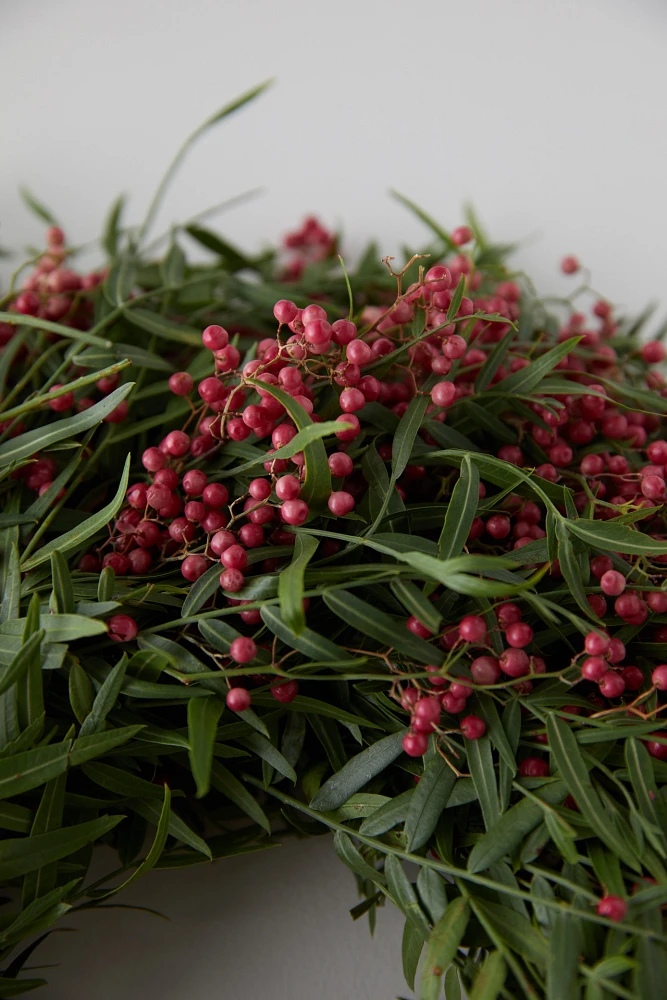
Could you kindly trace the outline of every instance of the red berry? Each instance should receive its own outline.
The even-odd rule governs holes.
[[[280,324],[289,324],[297,317],[298,309],[293,301],[281,299],[275,305],[273,310],[274,316]]]
[[[617,922],[623,921],[627,913],[627,904],[625,900],[618,896],[612,895],[605,895],[599,902],[596,908],[598,915],[605,917],[612,921]]]
[[[602,694],[608,698],[616,698],[621,696],[625,689],[625,682],[621,674],[609,671],[599,680],[599,688]]]
[[[125,642],[133,640],[139,631],[136,622],[131,616],[123,614],[118,614],[110,617],[106,622],[109,638],[115,642]]]
[[[202,497],[203,502],[209,507],[219,509],[225,506],[228,502],[229,496],[227,487],[220,483],[211,483],[203,488]]]
[[[609,596],[618,596],[622,594],[625,589],[626,582],[624,577],[620,572],[613,570],[609,570],[603,574],[600,580],[600,585],[603,593]]]
[[[481,738],[484,734],[486,730],[485,722],[477,716],[470,715],[461,720],[460,727],[464,737],[470,740],[475,740]]]
[[[456,399],[457,393],[456,387],[453,382],[443,381],[435,385],[431,391],[431,398],[433,403],[437,406],[442,408],[446,408],[452,405]]]
[[[330,493],[328,501],[328,507],[332,514],[336,516],[344,516],[352,511],[355,506],[355,501],[353,497],[350,493],[343,491],[339,491]]]
[[[662,691],[667,690],[667,664],[663,664],[656,667],[652,672],[651,679],[653,686],[657,689]]]
[[[241,687],[232,687],[228,692],[226,696],[226,704],[229,709],[236,713],[244,712],[250,707],[251,701],[251,696],[249,691]]]
[[[212,351],[222,350],[228,346],[228,332],[221,327],[216,325],[210,325],[202,332],[202,341],[205,347]]]
[[[295,680],[281,681],[271,686],[270,691],[274,698],[281,703],[289,703],[294,700],[298,693],[298,682]]]
[[[548,762],[540,758],[534,757],[527,757],[519,764],[518,772],[521,777],[548,777],[550,772]]]
[[[287,524],[298,526],[305,523],[309,514],[309,508],[305,501],[298,499],[285,501],[281,506],[280,511],[282,519]]]
[[[667,745],[656,740],[647,740],[645,745],[650,755],[656,759],[661,760],[667,760]],[[651,734],[655,736],[663,736],[662,732]]]
[[[625,690],[632,692],[637,691],[644,685],[644,677],[642,672],[637,666],[626,666],[621,671],[621,676],[625,684]]]
[[[230,655],[237,663],[249,663],[254,659],[257,653],[257,648],[255,642],[249,637],[240,636],[232,641],[230,648]]]
[[[510,646],[517,648],[522,648],[530,644],[533,638],[533,629],[527,624],[523,622],[518,622],[510,625],[506,630],[505,637]]]
[[[585,636],[584,647],[586,652],[592,656],[604,656],[608,651],[610,643],[609,637],[596,632],[590,632]]]
[[[572,256],[567,256],[561,260],[561,270],[564,274],[569,275],[576,273],[580,268],[580,264],[576,257]]]
[[[530,661],[528,656],[523,649],[517,648],[510,648],[503,651],[498,661],[501,670],[509,676],[514,678],[522,676],[530,672]]]
[[[588,680],[596,682],[602,679],[609,669],[608,661],[599,656],[589,657],[583,662],[581,670],[582,677]]]
[[[224,549],[220,557],[220,561],[227,569],[236,570],[243,570],[247,564],[247,552],[243,547],[237,544],[233,544]]]
[[[485,528],[488,534],[495,540],[501,540],[507,537],[511,528],[511,523],[509,518],[504,515],[492,515],[486,522]]]
[[[72,392],[66,392],[48,402],[48,405],[51,410],[55,412],[63,412],[71,408],[74,402],[74,396]],[[54,384],[49,391],[52,392],[62,388],[62,384]]]
[[[485,621],[481,616],[473,615],[468,615],[461,620],[458,626],[458,630],[461,637],[464,641],[479,645],[485,642],[487,634],[487,629]]]
[[[181,572],[184,578],[190,582],[194,582],[205,573],[208,567],[208,563],[204,556],[196,555],[190,555],[185,558],[181,564]]]
[[[494,684],[498,682],[501,672],[498,662],[493,656],[481,656],[473,660],[470,666],[472,677],[476,684],[483,685]]]
[[[426,734],[412,732],[408,732],[403,738],[402,743],[403,749],[409,756],[413,757],[424,756],[428,747],[428,738]]]
[[[185,396],[189,395],[194,387],[194,381],[191,375],[186,372],[178,372],[171,375],[169,379],[169,387],[172,393],[178,396]]]
[[[496,615],[498,622],[500,628],[504,630],[513,624],[521,621],[522,615],[521,609],[515,604],[511,603],[503,603],[496,608]]]
[[[232,593],[236,593],[243,588],[245,581],[242,571],[235,569],[225,569],[220,576],[220,585],[223,590]]]
[[[195,497],[201,495],[207,483],[207,476],[202,470],[189,470],[183,477],[182,484],[184,492],[189,496]]]

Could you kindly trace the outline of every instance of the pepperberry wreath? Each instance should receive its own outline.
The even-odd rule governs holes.
[[[195,220],[173,228],[165,241],[145,242],[164,183],[142,228],[121,226],[121,201],[113,207],[103,240],[105,266],[81,275],[62,231],[39,204],[30,203],[50,224],[46,246],[13,276],[0,313],[0,538],[3,594],[0,615],[0,876],[9,894],[0,919],[3,998],[26,992],[44,982],[30,974],[30,954],[59,918],[70,910],[93,909],[151,868],[174,868],[267,848],[276,836],[333,833],[337,855],[356,877],[360,900],[350,912],[373,923],[387,898],[406,915],[402,960],[407,980],[423,1000],[470,998],[658,998],[667,979],[663,907],[667,902],[667,733],[662,716],[667,679],[666,387],[657,365],[665,359],[664,327],[647,341],[648,316],[626,318],[593,292],[574,257],[561,264],[578,284],[570,297],[544,304],[473,219],[449,233],[419,210],[432,242],[399,265],[371,246],[348,276],[334,235],[311,218],[277,250],[250,257]],[[86,874],[95,842],[115,847],[121,869],[92,884]],[[185,255],[193,241],[208,252],[203,263]],[[258,93],[259,88],[210,119],[211,125]]]

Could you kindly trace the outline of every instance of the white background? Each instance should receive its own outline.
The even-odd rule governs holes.
[[[666,9],[661,0],[445,0],[400,3],[392,0],[196,0],[2,0],[0,15],[0,244],[15,247],[38,242],[42,230],[16,198],[23,183],[56,212],[74,243],[95,238],[107,207],[120,190],[131,195],[131,220],[139,220],[162,170],[186,134],[222,104],[268,76],[278,83],[264,99],[200,141],[171,190],[157,230],[234,194],[262,184],[265,194],[220,219],[229,237],[250,249],[274,239],[313,210],[329,225],[342,226],[351,255],[370,234],[378,238],[384,255],[425,236],[421,225],[387,195],[392,186],[415,200],[450,228],[460,222],[463,201],[472,200],[491,233],[503,241],[524,239],[519,259],[546,292],[564,288],[556,266],[563,253],[575,253],[592,268],[596,284],[607,295],[637,309],[652,297],[664,303],[663,281],[667,236]],[[80,935],[56,935],[41,953],[45,961],[65,960],[41,995],[46,1000],[104,1000],[119,996],[200,1000],[311,1000],[388,1000],[404,990],[400,969],[400,923],[395,914],[383,913],[374,945],[345,912],[355,902],[352,878],[335,862],[326,843],[317,842],[182,873],[152,876],[132,889],[132,899],[162,908],[174,923],[117,911],[90,917]]]

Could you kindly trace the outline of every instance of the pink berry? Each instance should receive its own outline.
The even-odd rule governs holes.
[[[510,646],[517,648],[522,648],[530,644],[533,638],[533,630],[530,626],[523,622],[518,622],[510,625],[506,630],[505,637]]]
[[[355,502],[354,498],[350,493],[343,491],[339,491],[330,493],[328,501],[328,507],[332,514],[336,516],[344,516],[352,511],[355,506]]]
[[[530,661],[528,656],[523,649],[511,647],[503,651],[498,661],[501,670],[510,677],[516,678],[524,675],[530,672]]]
[[[466,226],[460,226],[452,231],[451,236],[452,242],[457,246],[461,246],[471,241],[474,237],[472,230]]]
[[[428,738],[426,734],[412,732],[408,732],[403,738],[402,743],[403,749],[408,756],[415,757],[424,756],[428,747]]]
[[[652,672],[651,679],[653,686],[657,689],[662,691],[667,690],[667,663],[656,667]]]
[[[495,540],[501,540],[507,537],[511,528],[511,523],[509,518],[504,515],[492,515],[486,522],[485,527],[488,534]]]
[[[240,636],[232,641],[230,648],[230,655],[237,663],[249,663],[254,659],[257,653],[257,648],[255,642],[249,637]]]
[[[481,656],[473,660],[470,666],[472,677],[476,684],[485,685],[497,683],[501,675],[501,671],[497,660],[491,656]]]
[[[131,616],[123,614],[118,614],[110,617],[106,622],[109,638],[115,642],[125,642],[133,640],[139,631],[136,622]]]
[[[224,549],[220,557],[220,561],[225,568],[235,570],[243,570],[247,564],[247,552],[243,547],[237,544],[233,544]]]
[[[561,270],[564,274],[569,275],[576,273],[580,268],[580,264],[577,258],[573,256],[566,256],[561,262]]]
[[[361,367],[365,366],[371,360],[372,354],[370,346],[364,341],[355,339],[346,346],[347,360]]]
[[[194,387],[194,381],[191,375],[186,372],[178,372],[171,375],[169,379],[169,387],[172,393],[178,396],[186,396],[190,394]]]
[[[223,383],[219,381],[215,376],[209,376],[198,383],[198,393],[202,400],[209,404],[217,403],[226,398],[227,391]]]
[[[345,413],[336,418],[336,421],[351,425],[351,427],[335,432],[336,439],[346,442],[351,441],[358,436],[361,430],[360,422],[356,415],[352,413]]]
[[[641,670],[635,666],[626,666],[621,671],[621,676],[625,684],[625,690],[633,692],[638,690],[644,685],[644,676]]]
[[[251,706],[251,696],[249,691],[241,687],[232,687],[228,692],[226,696],[226,704],[229,709],[237,714],[245,711]]]
[[[619,571],[609,570],[600,578],[600,585],[603,593],[609,596],[618,596],[622,594],[625,589],[626,582],[624,577]]]
[[[271,494],[271,485],[267,479],[258,478],[251,481],[249,485],[249,492],[253,499],[260,501],[266,500]]]
[[[281,299],[275,305],[273,310],[274,316],[280,324],[289,324],[297,317],[298,309],[293,301]]]
[[[208,563],[204,556],[196,555],[190,555],[185,558],[181,564],[181,573],[186,580],[193,582],[200,578],[206,571],[208,567]]]
[[[616,698],[621,696],[625,689],[625,682],[620,674],[610,671],[604,675],[598,683],[601,693],[608,698]]]
[[[466,709],[467,699],[463,697],[457,697],[453,692],[449,691],[442,696],[442,707],[448,714],[453,715],[459,714]]]
[[[211,483],[206,486],[202,493],[202,497],[203,501],[207,506],[218,509],[222,508],[227,504],[229,497],[227,487],[220,483]]]
[[[526,757],[519,766],[518,772],[521,777],[545,777],[549,776],[549,766],[548,762],[540,758],[534,757]]]
[[[461,730],[465,738],[471,740],[475,740],[480,738],[485,734],[486,728],[485,722],[479,717],[474,715],[470,715],[462,719],[460,725]]]
[[[586,652],[592,656],[604,656],[608,651],[610,642],[609,637],[596,632],[590,632],[585,636],[584,647]]]
[[[445,291],[450,288],[452,281],[452,276],[449,268],[443,265],[435,265],[426,272],[424,279],[429,289],[433,291]]]
[[[67,392],[49,401],[48,405],[51,410],[55,412],[63,412],[71,408],[74,402],[74,397],[72,392]],[[62,384],[54,384],[49,391],[52,392],[62,388]]]
[[[597,682],[603,678],[609,669],[608,662],[603,658],[599,656],[590,656],[583,662],[581,670],[582,677],[591,681]]]
[[[332,339],[334,343],[340,346],[348,346],[357,336],[357,327],[352,321],[340,319],[334,322],[332,326]]]
[[[242,571],[237,569],[225,569],[220,576],[220,585],[222,589],[231,593],[236,593],[243,588],[245,581]]]
[[[596,909],[598,915],[605,917],[612,921],[617,922],[623,921],[627,913],[627,904],[625,900],[618,896],[614,895],[605,895],[599,902]]]
[[[650,341],[643,345],[641,353],[645,363],[650,364],[655,364],[664,361],[666,356],[666,350],[664,345],[658,341]]]
[[[659,591],[645,593],[644,598],[650,610],[656,613],[663,614],[667,612],[667,592]]]
[[[189,496],[195,497],[201,495],[207,483],[207,476],[203,471],[195,469],[189,471],[183,476],[182,483],[184,492]]]
[[[187,453],[190,445],[190,440],[187,434],[182,431],[174,430],[167,435],[165,441],[165,446],[168,454],[177,457],[181,457]]]
[[[444,381],[436,384],[431,391],[431,398],[433,403],[437,406],[442,408],[446,408],[452,405],[456,399],[457,393],[456,387],[453,382]]]
[[[212,351],[222,350],[228,346],[228,332],[218,325],[210,325],[202,332],[202,341],[205,347]]]
[[[281,681],[271,686],[270,690],[273,697],[278,701],[282,703],[290,703],[295,699],[298,693],[298,682],[295,680]]]
[[[482,645],[486,640],[487,630],[486,624],[484,620],[481,616],[473,615],[468,615],[461,620],[458,626],[458,630],[460,635],[464,641]]]
[[[304,524],[309,515],[309,507],[305,501],[298,499],[284,501],[280,508],[281,519],[288,524],[298,526]]]

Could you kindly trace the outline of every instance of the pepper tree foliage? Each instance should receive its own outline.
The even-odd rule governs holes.
[[[507,248],[490,244],[474,218],[451,235],[417,209],[430,231],[431,245],[389,267],[372,244],[348,278],[333,238],[312,220],[287,241],[290,251],[248,256],[198,221],[173,228],[166,245],[146,246],[144,231],[123,228],[119,201],[102,240],[108,262],[92,275],[77,276],[57,228],[2,301],[0,489],[3,600],[0,610],[0,874],[9,894],[1,916],[2,996],[15,996],[43,983],[28,972],[35,939],[71,910],[94,909],[151,868],[175,868],[273,847],[281,836],[333,833],[336,853],[355,875],[361,900],[350,912],[374,923],[387,898],[404,913],[403,962],[407,982],[425,1000],[460,997],[656,997],[667,975],[662,907],[667,901],[667,740],[661,716],[667,642],[664,499],[666,395],[654,364],[664,356],[660,338],[641,347],[647,315],[632,321],[593,298],[586,282],[548,311],[525,276],[512,273]],[[300,314],[276,336],[277,301],[321,305],[330,323],[351,321],[371,352],[358,377],[337,340],[307,346]],[[177,478],[166,513],[146,501],[153,478],[140,459],[174,429],[189,435],[185,454],[159,453]],[[227,489],[226,501],[169,532],[182,513],[183,475],[196,468]],[[242,588],[221,589],[213,537],[233,532]],[[100,841],[117,849],[120,867],[93,885],[86,876],[94,845]],[[308,510],[286,522],[276,481],[294,475]],[[226,390],[211,409],[194,391],[174,394],[168,380],[177,372],[180,390],[214,377]],[[230,437],[228,423],[269,398],[262,421]],[[229,332],[222,359],[202,346],[202,329],[214,326]],[[362,378],[365,400],[341,415],[341,396]],[[275,374],[287,366],[302,372],[301,392],[288,392]],[[333,478],[331,456],[348,455],[353,471]],[[267,457],[275,428],[292,428],[274,457]],[[346,514],[331,514],[331,494],[345,496]],[[270,486],[254,501],[248,487],[259,478]],[[193,242],[208,251],[204,263],[187,256]]]

